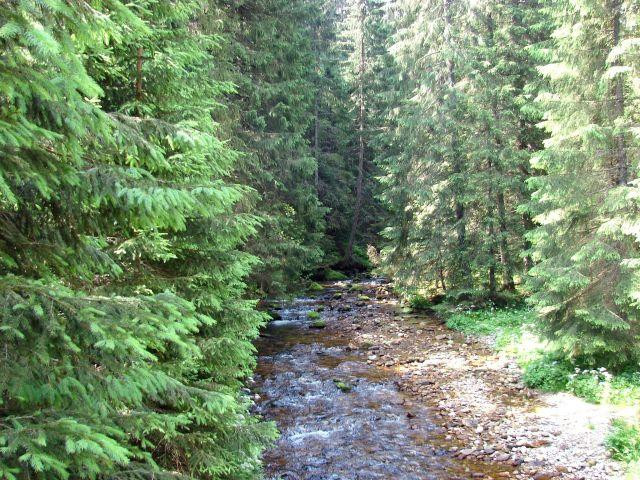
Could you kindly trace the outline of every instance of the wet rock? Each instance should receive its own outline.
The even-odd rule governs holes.
[[[460,450],[457,455],[458,457],[463,459],[475,453],[475,450],[473,449],[468,448],[466,449]]]
[[[498,452],[493,458],[496,462],[505,462],[511,459],[511,456],[507,453],[502,452]]]
[[[552,471],[550,472],[540,472],[536,473],[533,477],[534,480],[550,480],[559,476],[560,474],[556,471]]]

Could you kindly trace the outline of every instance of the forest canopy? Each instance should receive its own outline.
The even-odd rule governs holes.
[[[637,369],[640,358],[640,281],[638,160],[640,107],[640,4],[631,0],[474,0],[138,0],[4,0],[0,10],[0,478],[260,478],[260,452],[276,438],[275,426],[251,414],[252,401],[243,389],[255,366],[253,341],[268,318],[257,302],[302,290],[309,281],[373,269],[393,281],[399,294],[499,304],[525,299],[537,313],[539,327],[563,357],[576,364]]]

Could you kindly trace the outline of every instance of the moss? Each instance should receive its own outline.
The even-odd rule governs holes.
[[[313,282],[309,285],[308,289],[309,291],[314,292],[323,291],[324,289],[324,287],[320,284],[316,282]]]
[[[310,326],[310,328],[321,329],[326,327],[326,321],[322,320],[315,320]]]
[[[307,318],[311,320],[315,320],[320,318],[320,313],[316,311],[311,311],[307,313]]]
[[[327,269],[324,274],[324,278],[329,281],[339,281],[349,279],[346,275],[341,272],[331,269]]]
[[[333,381],[337,388],[342,391],[342,392],[347,393],[351,391],[353,387],[349,384],[344,382],[343,381],[338,379],[334,379]]]

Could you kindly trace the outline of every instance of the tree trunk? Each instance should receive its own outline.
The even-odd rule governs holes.
[[[534,229],[535,225],[531,217],[527,212],[522,215],[522,220],[525,233],[530,231]],[[533,266],[534,264],[533,260],[531,256],[527,254],[524,258],[524,273],[528,272]],[[531,249],[531,242],[525,237],[523,244],[524,251],[527,251]]]
[[[354,243],[360,218],[363,192],[364,162],[364,150],[365,146],[364,139],[365,108],[364,87],[364,76],[366,64],[364,32],[365,14],[365,0],[360,0],[359,25],[360,30],[359,47],[359,83],[358,87],[359,91],[358,140],[358,172],[356,188],[356,198],[352,223],[347,249],[345,256],[346,263],[350,263],[352,260]]]
[[[456,229],[459,250],[458,255],[457,268],[461,277],[462,283],[467,283],[469,279],[469,266],[465,259],[466,243],[465,207],[463,203],[460,199],[460,193],[455,191],[458,182],[455,183],[453,197],[455,211]],[[444,0],[444,13],[446,25],[444,35],[444,40],[445,48],[451,47],[453,43],[453,39],[451,38],[452,18],[450,6],[453,0]],[[452,104],[451,110],[455,111],[456,105],[456,101],[454,89],[456,81],[455,70],[455,65],[452,58],[448,58],[446,62],[448,75],[447,84],[450,90],[450,96]],[[452,137],[451,144],[453,171],[455,175],[461,173],[458,142],[455,133]]]
[[[135,85],[136,99],[139,100],[142,98],[142,76],[143,54],[143,48],[138,46],[137,53],[137,62],[136,81]]]
[[[446,286],[444,272],[442,267],[440,267],[439,270],[439,274],[442,287],[443,291],[445,291],[446,293],[447,288]]]
[[[319,103],[321,83],[319,79],[320,77],[320,72],[317,72],[316,89],[314,103],[314,157],[316,161],[314,176],[314,183],[317,194],[319,185],[319,165],[320,159],[319,150]],[[313,30],[313,42],[316,64],[318,67],[320,63],[318,41],[319,43],[318,34],[318,28],[316,24]]]
[[[499,242],[499,251],[500,261],[502,268],[502,289],[511,291],[515,289],[511,259],[509,254],[507,238],[508,234],[504,196],[504,192],[500,190],[496,196],[496,201],[498,214],[499,230],[500,237]],[[495,27],[492,15],[488,13],[487,20],[487,27],[490,47],[494,45],[494,31]],[[493,96],[491,101],[492,105],[492,115],[496,125],[500,124],[500,111],[497,97]],[[502,146],[502,140],[497,134],[494,139],[497,150],[501,150]],[[500,163],[496,167],[497,175],[503,175]]]
[[[319,185],[319,163],[320,159],[319,152],[319,102],[319,92],[317,91],[316,93],[314,109],[315,120],[314,127],[314,155],[316,162],[315,170],[314,175],[314,183],[317,194]]]
[[[628,161],[624,133],[618,133],[615,138],[615,145],[617,169],[617,184],[623,186],[628,184]],[[624,84],[622,76],[618,74],[615,79],[614,92],[614,120],[623,118],[625,111],[625,107]],[[614,0],[612,7],[613,11],[612,27],[613,33],[613,47],[619,46],[620,40],[621,18],[621,0]],[[620,64],[616,59],[613,65],[616,66]]]
[[[499,246],[500,260],[503,270],[502,286],[504,290],[512,291],[515,290],[511,260],[508,250],[507,234],[508,234],[505,209],[504,194],[501,192],[497,194],[497,206],[499,219],[500,239]]]

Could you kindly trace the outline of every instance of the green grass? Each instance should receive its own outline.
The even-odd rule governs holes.
[[[572,364],[555,351],[553,345],[545,342],[536,335],[535,328],[536,314],[527,308],[506,308],[502,309],[488,308],[474,311],[450,311],[447,315],[447,326],[471,335],[491,336],[495,339],[494,349],[514,355],[524,370],[523,380],[527,386],[553,392],[568,391],[593,403],[605,403],[617,405],[640,405],[640,372],[625,372],[613,375],[603,368],[595,369]]]
[[[480,310],[472,311],[471,310],[453,313],[449,315],[446,322],[448,327],[469,334],[483,336],[494,336],[496,341],[496,348],[501,351],[508,346],[520,340],[526,327],[532,326],[536,317],[529,309],[518,308],[496,309],[490,308]]]

